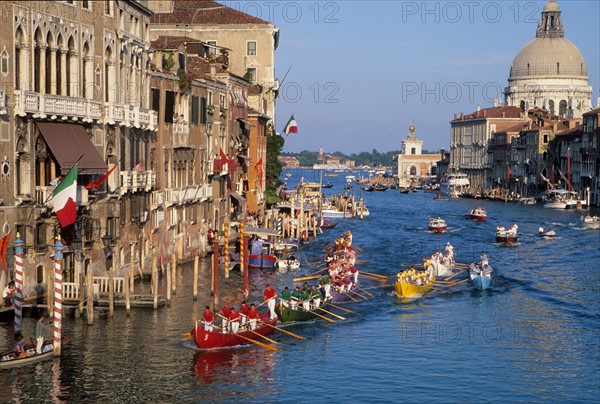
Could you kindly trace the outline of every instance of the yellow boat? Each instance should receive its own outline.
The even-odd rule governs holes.
[[[434,276],[430,274],[426,270],[418,271],[411,269],[398,273],[398,280],[393,284],[397,295],[404,297],[411,297],[417,295],[422,295],[428,292],[432,289],[435,278]]]

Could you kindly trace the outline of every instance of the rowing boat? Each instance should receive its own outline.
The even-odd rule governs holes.
[[[299,303],[296,309],[290,307],[279,304],[276,308],[276,312],[281,322],[297,322],[308,321],[317,317],[319,317],[316,314],[306,311],[302,308],[302,303]],[[320,307],[325,308],[327,304],[321,304]],[[318,310],[317,308],[312,310]]]
[[[250,344],[251,342],[247,340],[256,340],[261,336],[265,336],[273,333],[273,327],[277,322],[277,318],[270,320],[268,311],[260,315],[260,320],[266,324],[257,326],[253,331],[239,329],[241,330],[237,333],[233,333],[216,331],[206,331],[198,321],[191,331],[192,337],[197,347],[203,350],[226,348]]]
[[[475,209],[469,210],[465,216],[465,218],[472,220],[477,221],[483,222],[487,220],[487,212],[485,208],[481,207],[476,207]]]
[[[53,356],[53,341],[45,341],[42,347],[42,353],[38,354],[36,352],[35,346],[30,346],[25,350],[29,356],[23,357],[15,357],[13,350],[0,353],[0,369],[22,366],[52,358]]]
[[[444,219],[443,219],[439,217],[438,218],[430,217],[429,222],[428,229],[433,232],[436,233],[445,233],[447,229],[447,225]]]
[[[472,264],[469,270],[469,276],[473,285],[476,289],[483,290],[490,289],[492,285],[493,281],[493,270],[490,265],[485,266],[483,270],[477,267]]]
[[[398,279],[395,283],[394,286],[396,294],[403,297],[418,297],[428,292],[432,289],[435,278],[434,276],[430,274],[425,270],[421,271],[407,270],[398,274]]]

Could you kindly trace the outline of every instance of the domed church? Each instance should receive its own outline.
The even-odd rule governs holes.
[[[555,0],[549,0],[543,9],[541,19],[537,28],[536,38],[525,45],[517,55],[512,64],[508,81],[509,85],[505,90],[506,105],[520,107],[523,112],[537,107],[545,109],[556,115],[565,118],[578,118],[591,109],[592,89],[588,82],[588,75],[585,61],[580,51],[574,44],[564,37],[564,32],[559,5]]]

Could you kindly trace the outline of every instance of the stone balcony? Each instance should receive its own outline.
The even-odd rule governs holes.
[[[158,122],[158,112],[127,104],[106,103],[96,100],[84,98],[50,94],[43,94],[29,91],[15,90],[15,114],[21,116],[32,114],[33,118],[65,120],[70,119],[74,121],[106,123],[152,130],[156,130]],[[2,108],[3,97],[0,92],[0,112]]]
[[[52,206],[52,193],[56,187],[50,186],[36,186],[35,191],[35,200],[37,204],[44,206]],[[78,206],[87,206],[89,202],[88,195],[88,190],[82,186],[77,186],[77,200],[76,202]]]
[[[129,104],[104,103],[104,122],[112,125],[117,124],[121,126],[132,127],[153,130],[157,130],[158,118],[158,113],[155,111],[137,107]]]
[[[49,94],[43,94],[29,91],[15,90],[15,114],[21,116],[32,114],[34,118],[46,118],[68,120],[66,119],[79,120],[86,122],[90,122],[102,119],[102,104],[100,101],[83,98]]]
[[[205,200],[212,196],[212,187],[208,184],[203,184],[201,185],[194,185],[178,188],[171,188],[162,190],[162,192],[157,192],[156,196],[153,194],[152,202],[153,208],[159,206],[164,205],[168,206],[181,205],[188,203],[192,203]]]
[[[120,171],[120,194],[123,195],[127,193],[144,192],[151,192],[156,186],[156,172],[147,170],[142,172],[132,171]]]

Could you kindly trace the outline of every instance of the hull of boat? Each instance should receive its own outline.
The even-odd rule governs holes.
[[[275,269],[275,263],[277,262],[277,258],[275,256],[263,254],[258,255],[249,255],[248,264],[250,268],[263,269]]]
[[[280,303],[276,308],[276,312],[281,322],[297,322],[308,321],[319,317],[314,314],[300,309],[291,309],[293,308],[282,306]],[[325,307],[325,305],[321,305],[320,307]]]
[[[483,222],[487,221],[487,216],[485,215],[470,214],[466,214],[465,217],[466,218],[475,221]]]
[[[431,231],[435,233],[445,233],[447,231],[447,227],[445,227],[429,226],[429,231]]]
[[[212,332],[206,331],[198,322],[191,332],[192,337],[197,347],[204,350],[227,348],[251,344],[248,340],[257,340],[260,335],[265,336],[273,333],[273,328],[267,325],[260,325],[251,332],[249,331],[242,331],[236,334],[217,332]],[[260,316],[260,320],[275,327],[277,322],[277,318],[270,320],[268,313],[264,313]]]
[[[492,286],[493,280],[494,279],[480,274],[475,276],[471,276],[471,281],[473,285],[476,289],[483,290],[490,289]]]
[[[432,289],[432,283],[425,285],[420,286],[409,283],[402,280],[398,280],[394,285],[395,291],[397,295],[404,297],[409,297],[420,296],[428,292]]]
[[[328,219],[350,219],[354,218],[352,213],[345,212],[347,213],[337,211],[327,210],[323,210],[322,215],[323,218]]]
[[[0,369],[7,368],[19,367],[49,359],[54,356],[53,345],[53,341],[46,341],[43,346],[41,354],[35,354],[35,347],[27,349],[27,351],[31,356],[20,358],[15,358],[12,352],[5,352],[0,355]]]
[[[497,243],[501,243],[510,244],[517,243],[518,239],[518,236],[514,235],[508,236],[504,236],[496,235],[496,241]]]

